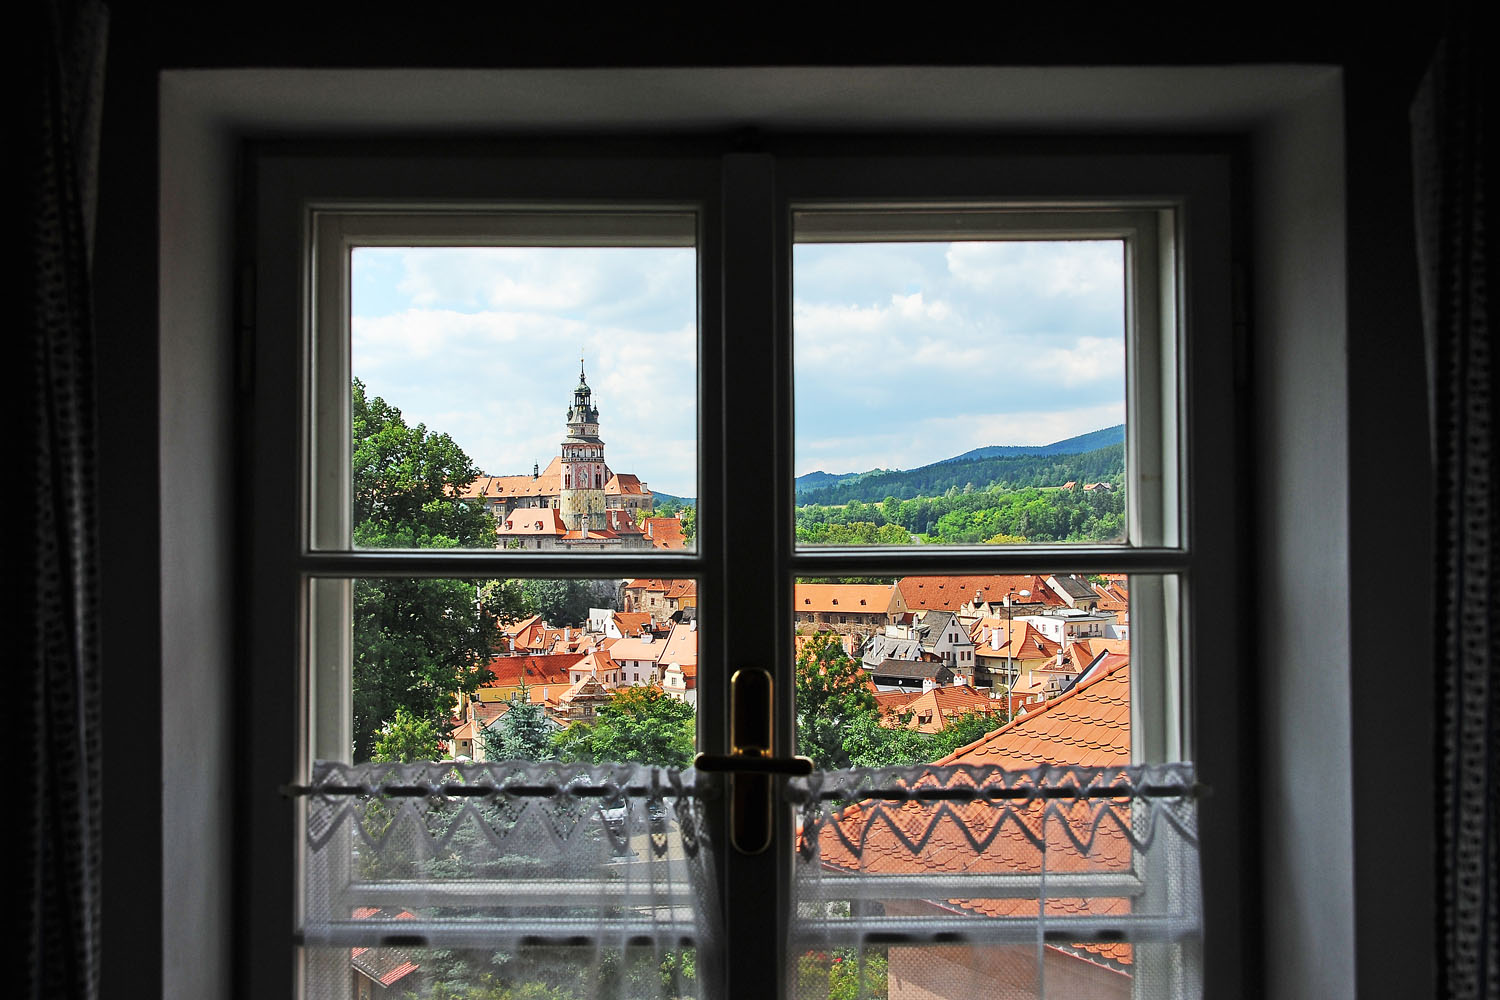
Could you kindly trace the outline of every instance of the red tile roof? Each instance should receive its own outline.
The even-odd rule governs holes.
[[[1096,767],[1129,765],[1131,757],[1129,656],[1110,653],[1091,675],[1070,691],[1027,712],[1000,729],[942,759],[938,764],[982,764],[1024,769],[1044,764],[1058,764]]]
[[[933,807],[914,802],[879,807],[886,820],[876,821],[876,810],[856,804],[843,809],[818,833],[822,863],[835,868],[861,872],[915,874],[926,871],[1034,874],[1042,869],[1043,855],[1033,839],[1045,842],[1047,871],[1128,871],[1132,862],[1132,846],[1117,825],[1106,821],[1095,826],[1097,807],[1094,803],[1039,799],[999,809],[986,802],[953,805],[957,820],[939,819]],[[1130,762],[1128,657],[1119,657],[1075,689],[936,763],[992,765],[1023,769],[1047,763],[1116,767]],[[1104,915],[1129,912],[1130,902],[1124,897],[1046,899],[1046,913]],[[946,900],[955,910],[992,916],[1018,916],[1036,913],[1036,899],[954,899]],[[1131,945],[1106,943],[1077,946],[1087,955],[1122,967],[1132,963]],[[996,838],[985,851],[977,853],[969,836],[982,842],[994,830]],[[1092,833],[1094,846],[1086,856],[1077,849]],[[897,825],[908,843],[922,845],[914,852],[885,821]],[[863,845],[859,855],[850,851],[845,842]]]
[[[681,521],[675,517],[651,517],[645,519],[642,528],[654,547],[667,550],[681,550],[688,546],[683,534]]]
[[[522,507],[513,511],[497,525],[497,534],[506,535],[564,535],[567,529],[558,510],[550,507],[538,508],[528,508]]]
[[[915,610],[924,609],[958,611],[964,604],[974,601],[977,592],[981,600],[1002,604],[1009,590],[1030,590],[1030,599],[1014,598],[1012,602],[1058,607],[1065,603],[1045,582],[1045,578],[1037,575],[992,575],[988,576],[913,576],[900,579],[897,585],[908,608]]]
[[[634,474],[615,474],[609,479],[604,488],[605,495],[649,495],[650,492],[642,482]]]
[[[529,475],[505,476],[480,476],[461,494],[467,498],[503,498],[527,496],[551,496],[559,494],[561,459],[555,456],[544,470],[535,478]]]
[[[524,683],[529,686],[548,684],[567,683],[569,669],[578,659],[577,654],[542,654],[536,655],[498,656],[491,659],[488,666],[492,679],[483,683],[480,687],[508,687]]]
[[[892,598],[892,587],[887,585],[823,584],[794,584],[794,611],[799,612],[874,614],[884,615],[889,609]]]
[[[939,686],[916,694],[895,710],[900,716],[911,715],[906,727],[925,733],[936,733],[953,720],[970,713],[991,714],[1000,710],[1000,703],[966,685]],[[877,696],[877,702],[883,710],[884,705]]]

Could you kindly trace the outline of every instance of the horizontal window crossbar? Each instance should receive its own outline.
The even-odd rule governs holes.
[[[1173,942],[1199,937],[1199,921],[1186,915],[1121,915],[1102,916],[988,917],[979,916],[915,917],[860,916],[857,920],[832,918],[797,919],[794,931],[799,942],[817,941],[853,944],[920,944],[957,943],[1001,945],[1035,943],[1039,934],[1050,943]]]
[[[1051,873],[1046,875],[1023,873],[984,874],[969,872],[955,874],[903,875],[834,874],[825,870],[819,876],[820,882],[815,891],[822,899],[922,899],[940,901],[955,898],[982,899],[1018,898],[1034,899],[1047,898],[1136,897],[1145,893],[1145,886],[1137,875],[1129,873]]]
[[[465,948],[503,949],[508,946],[594,946],[602,942],[631,946],[693,947],[696,943],[697,925],[689,912],[680,916],[655,917],[649,914],[635,914],[611,918],[605,923],[596,918],[548,918],[534,915],[441,920],[401,920],[399,929],[362,920],[337,921],[314,928],[306,928],[296,935],[296,942],[305,947],[329,946],[336,947]]]
[[[499,906],[594,906],[616,900],[639,903],[646,893],[641,884],[628,881],[604,881],[596,877],[574,880],[554,878],[512,878],[497,880],[362,882],[351,884],[341,896],[352,906],[400,907],[405,908]],[[692,906],[698,897],[698,890],[687,880],[662,882],[653,879],[648,890],[652,903],[664,906]]]

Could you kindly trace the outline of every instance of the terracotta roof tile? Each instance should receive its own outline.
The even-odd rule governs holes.
[[[900,579],[897,585],[908,608],[945,610],[956,612],[965,604],[974,601],[977,592],[981,600],[996,604],[1002,603],[1009,590],[1029,590],[1032,596],[1024,603],[1047,606],[1060,606],[1066,603],[1046,583],[1044,577],[1036,575],[991,575],[987,576],[913,576]],[[1023,599],[1015,598],[1017,604]]]
[[[480,687],[510,687],[524,683],[528,685],[566,683],[569,668],[579,659],[576,654],[555,654],[500,656],[492,658],[488,665],[492,680],[484,682]]]
[[[687,542],[683,534],[681,521],[675,517],[652,517],[644,519],[642,529],[654,547],[667,550],[680,550],[687,548]]]
[[[794,610],[798,612],[810,612],[854,614],[884,614],[889,610],[893,595],[891,585],[821,584],[794,584]]]

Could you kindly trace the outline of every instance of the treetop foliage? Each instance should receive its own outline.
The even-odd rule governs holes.
[[[797,490],[797,503],[802,504],[840,505],[853,500],[872,503],[890,495],[900,499],[939,496],[951,489],[997,487],[1012,490],[1034,487],[1058,487],[1071,480],[1080,482],[1111,481],[1124,474],[1124,449],[1121,443],[1073,454],[1011,454],[949,460],[907,470],[873,470],[830,483]]]
[[[391,720],[384,725],[375,739],[371,759],[376,762],[410,763],[416,761],[438,760],[440,750],[437,729],[430,720],[416,717],[404,707],[398,707]]]
[[[796,700],[798,752],[811,758],[819,768],[836,768],[848,766],[851,760],[843,746],[843,729],[857,718],[875,713],[876,702],[866,683],[866,674],[860,664],[846,653],[839,635],[827,631],[810,636],[798,654],[796,662]]]
[[[431,725],[436,733],[444,731],[455,710],[454,695],[472,693],[486,676],[485,665],[499,642],[493,616],[482,612],[478,586],[474,581],[406,578],[372,578],[353,581],[353,724],[355,761],[370,759],[381,727],[404,712]],[[493,519],[480,507],[462,500],[457,493],[478,475],[470,459],[447,435],[429,433],[423,425],[407,426],[399,410],[378,397],[369,397],[361,380],[352,382],[354,541],[359,547],[406,548],[492,547]],[[491,594],[503,603],[505,593]]]
[[[696,740],[696,715],[693,707],[667,695],[659,687],[643,685],[617,688],[608,703],[602,706],[594,723],[575,722],[555,736],[555,750],[558,761],[583,763],[631,762],[668,767],[688,767],[693,760]]]

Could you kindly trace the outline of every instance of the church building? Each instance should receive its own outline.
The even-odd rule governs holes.
[[[579,379],[566,415],[566,434],[558,454],[543,471],[534,465],[531,476],[478,476],[465,492],[465,497],[483,502],[497,520],[497,548],[545,550],[586,548],[596,550],[639,549],[653,548],[638,519],[651,509],[653,498],[649,488],[634,475],[613,473],[605,461],[604,443],[599,436],[599,412],[593,401],[581,358]]]

